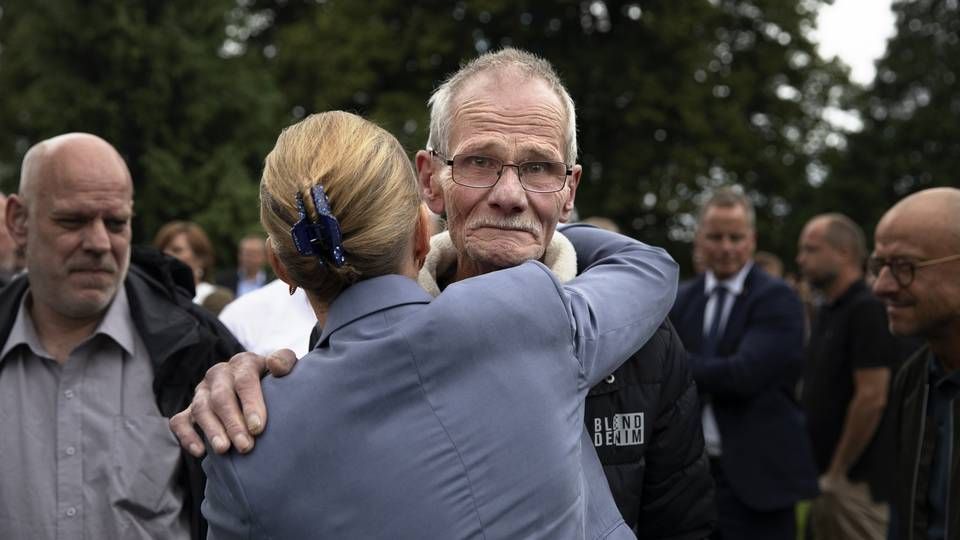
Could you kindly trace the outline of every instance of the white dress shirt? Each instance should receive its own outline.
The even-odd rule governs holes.
[[[709,297],[705,306],[703,333],[705,339],[713,322],[713,317],[717,296],[713,294],[715,289],[721,285],[727,289],[727,294],[721,310],[721,319],[717,336],[722,336],[732,308],[736,299],[743,291],[745,279],[753,265],[752,261],[748,261],[738,273],[725,280],[718,280],[712,271],[708,270],[705,276],[705,287],[704,294]],[[722,441],[712,405],[709,400],[705,400],[702,418],[704,432],[705,446],[709,456],[719,456],[722,452]]]

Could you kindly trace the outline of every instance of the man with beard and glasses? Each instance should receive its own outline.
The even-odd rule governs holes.
[[[875,230],[875,249],[867,267],[875,277],[873,292],[884,302],[891,332],[897,336],[918,336],[926,342],[897,372],[889,405],[894,428],[896,460],[893,529],[899,539],[960,540],[960,189],[941,186],[915,193],[898,202],[882,217]]]
[[[419,281],[433,295],[458,281],[532,260],[542,261],[562,282],[575,277],[579,270],[576,252],[556,226],[570,217],[581,173],[577,158],[576,124],[573,101],[549,62],[523,51],[508,48],[476,58],[444,82],[430,98],[431,125],[427,148],[416,153],[416,165],[423,198],[433,212],[446,216],[448,232],[434,236]],[[715,518],[711,481],[700,430],[697,394],[678,336],[666,320],[650,340],[602,383],[592,388],[586,399],[585,434],[594,445],[620,513],[640,537],[652,539],[700,539],[710,534]],[[244,453],[253,447],[253,435],[262,432],[266,418],[258,383],[265,359],[251,354],[235,358],[227,368],[213,370],[198,389],[193,407],[170,422],[184,447],[199,455],[204,447],[191,426],[195,418],[217,452],[225,452],[231,443]],[[288,370],[293,356],[287,352],[274,353],[268,361],[280,370]]]
[[[109,143],[91,134],[70,133],[37,143],[24,156],[18,193],[8,197],[5,222],[18,248],[24,250],[27,270],[0,293],[0,426],[0,529],[6,540],[86,538],[200,539],[205,535],[199,507],[204,482],[198,460],[181,452],[165,418],[187,405],[195,385],[211,365],[243,349],[217,321],[191,302],[193,277],[187,267],[154,251],[130,254],[133,183],[125,161]]]

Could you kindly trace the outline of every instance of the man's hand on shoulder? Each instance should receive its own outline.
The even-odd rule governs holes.
[[[188,408],[170,418],[170,428],[179,440],[182,447],[195,457],[203,457],[205,444],[193,425],[198,425],[218,454],[223,454],[233,446],[241,453],[249,452],[254,447],[254,437],[262,433],[268,418],[261,389],[261,377],[268,372],[276,377],[281,377],[289,373],[297,362],[294,352],[288,349],[280,349],[265,357],[251,352],[246,352],[235,355],[227,362],[218,363],[209,369],[204,378],[197,386],[192,402]]]

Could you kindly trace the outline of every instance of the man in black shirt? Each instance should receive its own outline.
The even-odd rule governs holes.
[[[819,471],[820,497],[814,502],[811,512],[811,528],[817,540],[848,538],[885,539],[889,519],[890,469],[893,463],[892,440],[888,431],[881,428],[893,368],[898,357],[898,344],[889,332],[884,307],[871,293],[863,279],[863,265],[866,255],[864,236],[859,226],[843,214],[823,214],[808,222],[800,237],[797,262],[804,277],[823,296],[824,304],[818,309],[812,326],[801,400],[808,416],[808,427]]]

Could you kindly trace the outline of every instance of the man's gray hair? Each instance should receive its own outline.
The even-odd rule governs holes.
[[[749,227],[755,230],[755,212],[753,204],[749,197],[738,189],[725,187],[714,191],[700,207],[698,215],[697,224],[698,228],[700,227],[707,211],[711,207],[722,207],[727,208],[739,206],[743,208],[745,212]]]
[[[430,113],[430,127],[427,147],[447,156],[449,151],[448,145],[456,106],[454,102],[457,93],[466,82],[477,75],[511,68],[516,69],[523,75],[530,78],[537,78],[546,82],[559,98],[565,110],[566,122],[563,150],[565,154],[564,159],[567,164],[575,164],[577,157],[576,122],[574,103],[559,77],[549,62],[529,52],[509,47],[506,47],[496,52],[485,53],[462,66],[459,70],[444,81],[434,92],[428,102]]]

